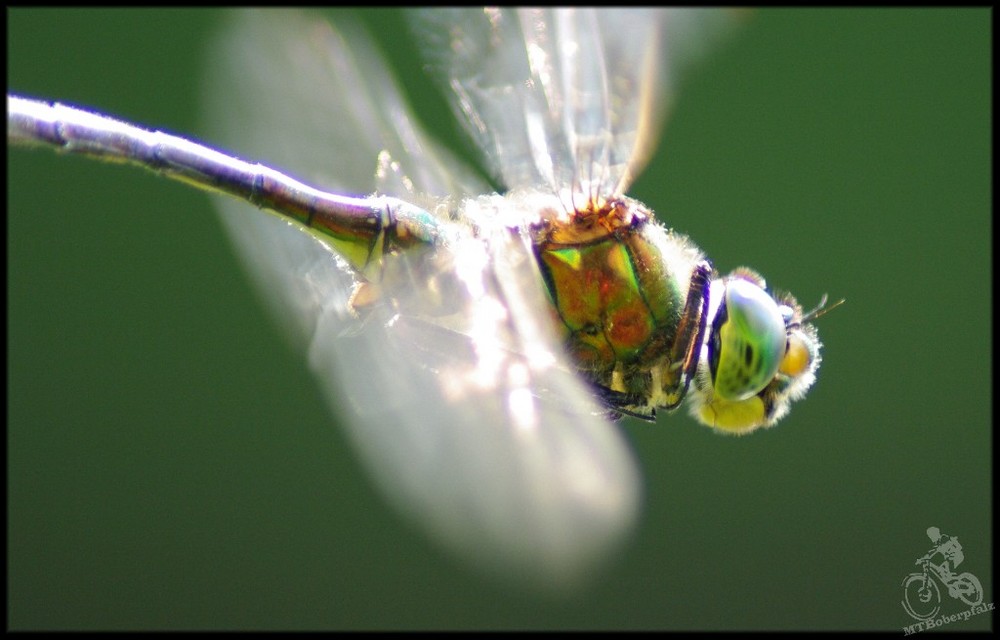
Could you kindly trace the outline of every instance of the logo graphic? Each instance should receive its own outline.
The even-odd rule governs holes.
[[[983,591],[979,579],[969,571],[957,575],[953,570],[963,562],[964,554],[956,536],[943,535],[937,527],[929,527],[927,534],[934,546],[923,556],[917,559],[915,563],[921,567],[921,571],[909,574],[902,582],[903,596],[901,603],[905,611],[916,620],[924,621],[934,618],[940,612],[942,601],[942,588],[951,598],[960,600],[968,606],[973,607],[981,604],[983,600]],[[938,556],[942,559],[939,563],[934,563]]]

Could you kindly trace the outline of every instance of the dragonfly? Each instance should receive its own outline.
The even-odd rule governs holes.
[[[641,485],[637,464],[616,422],[625,416],[648,420],[686,404],[696,420],[723,434],[744,434],[775,425],[816,381],[821,346],[813,321],[832,306],[805,312],[792,295],[769,290],[762,276],[747,267],[722,276],[690,239],[658,222],[652,210],[625,194],[655,148],[664,111],[683,68],[732,19],[723,12],[702,10],[492,9],[433,9],[413,12],[414,31],[425,40],[429,73],[440,81],[490,171],[488,179],[456,158],[418,125],[378,48],[358,25],[342,18],[335,25],[299,11],[240,12],[222,32],[210,57],[208,116],[223,145],[271,164],[255,164],[180,137],[146,129],[77,107],[8,95],[8,142],[136,165],[216,194],[223,221],[253,277],[301,349],[333,409],[345,416],[349,436],[386,498],[447,550],[500,578],[560,588],[583,584],[623,542],[639,516]]]

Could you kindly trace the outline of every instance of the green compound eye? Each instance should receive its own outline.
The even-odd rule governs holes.
[[[740,401],[752,397],[767,385],[777,373],[786,344],[786,328],[780,310],[772,298],[756,284],[740,278],[734,278],[728,281],[725,295],[726,317],[717,330],[716,343],[717,351],[712,363],[713,383],[716,394],[725,400]]]

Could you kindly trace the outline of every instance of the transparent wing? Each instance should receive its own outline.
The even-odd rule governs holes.
[[[456,236],[449,249],[422,260],[400,255],[403,264],[391,270],[409,276],[386,286],[385,295],[354,336],[337,336],[334,314],[323,316],[309,357],[323,381],[337,380],[359,417],[352,426],[354,439],[393,502],[468,560],[505,577],[557,587],[571,586],[606,558],[635,522],[639,486],[634,464],[620,434],[606,420],[556,350],[542,312],[546,304],[531,249],[501,229],[492,240]]]
[[[359,25],[343,16],[345,23],[339,31],[315,15],[293,11],[235,11],[210,54],[205,81],[205,115],[207,128],[222,146],[251,160],[264,161],[307,183],[348,195],[365,195],[378,191],[427,206],[441,196],[483,192],[484,183],[415,127],[400,94],[376,50]],[[341,273],[340,289],[351,290],[352,276],[339,270],[329,272],[330,254],[325,246],[288,223],[268,216],[247,216],[239,204],[220,200],[224,221],[246,265],[294,337],[309,340],[327,296],[323,283],[334,273]]]
[[[247,263],[307,351],[310,364],[334,409],[345,417],[352,438],[377,481],[393,503],[438,540],[467,559],[504,576],[561,586],[570,585],[605,558],[635,521],[639,484],[631,456],[619,433],[608,424],[555,348],[536,265],[523,241],[500,226],[491,234],[490,221],[520,215],[486,216],[478,221],[483,233],[473,238],[467,227],[441,221],[451,239],[448,250],[398,255],[385,267],[380,298],[356,312],[348,304],[356,280],[343,262],[305,232],[247,207],[227,202],[222,205],[227,225]],[[228,146],[251,157],[272,162],[301,178],[355,194],[378,188],[397,196],[458,193],[477,187],[447,155],[431,145],[411,121],[380,57],[355,26],[338,31],[295,12],[241,15],[224,31],[209,79],[209,115]]]
[[[248,152],[267,152],[267,159],[305,182],[352,195],[366,195],[377,189],[403,198],[411,193],[439,196],[483,193],[484,184],[412,123],[408,110],[374,43],[365,34],[362,25],[341,14],[337,30],[319,16],[295,11],[252,11],[234,13],[211,56],[206,86],[207,114],[214,131]],[[395,172],[413,182],[409,187],[380,171],[379,158],[384,151],[401,167]]]
[[[623,193],[645,165],[657,141],[665,104],[671,95],[678,69],[703,49],[708,39],[727,22],[721,11],[614,8],[608,9],[432,9],[415,12],[414,23],[427,42],[427,53],[442,82],[454,93],[454,107],[483,151],[497,179],[508,188],[546,187],[556,194],[571,186],[582,194],[607,196]]]

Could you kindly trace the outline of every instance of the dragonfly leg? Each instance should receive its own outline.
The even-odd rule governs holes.
[[[703,341],[707,324],[710,285],[713,269],[710,261],[702,260],[693,269],[687,298],[679,326],[669,353],[669,366],[663,388],[666,401],[662,406],[668,410],[673,410],[682,402],[686,395],[692,378],[697,368],[701,345]]]
[[[655,408],[650,407],[640,410],[635,407],[646,407],[647,403],[644,398],[638,395],[615,390],[589,379],[589,384],[595,396],[607,410],[607,417],[615,421],[625,417],[631,417],[650,422],[655,422]]]

